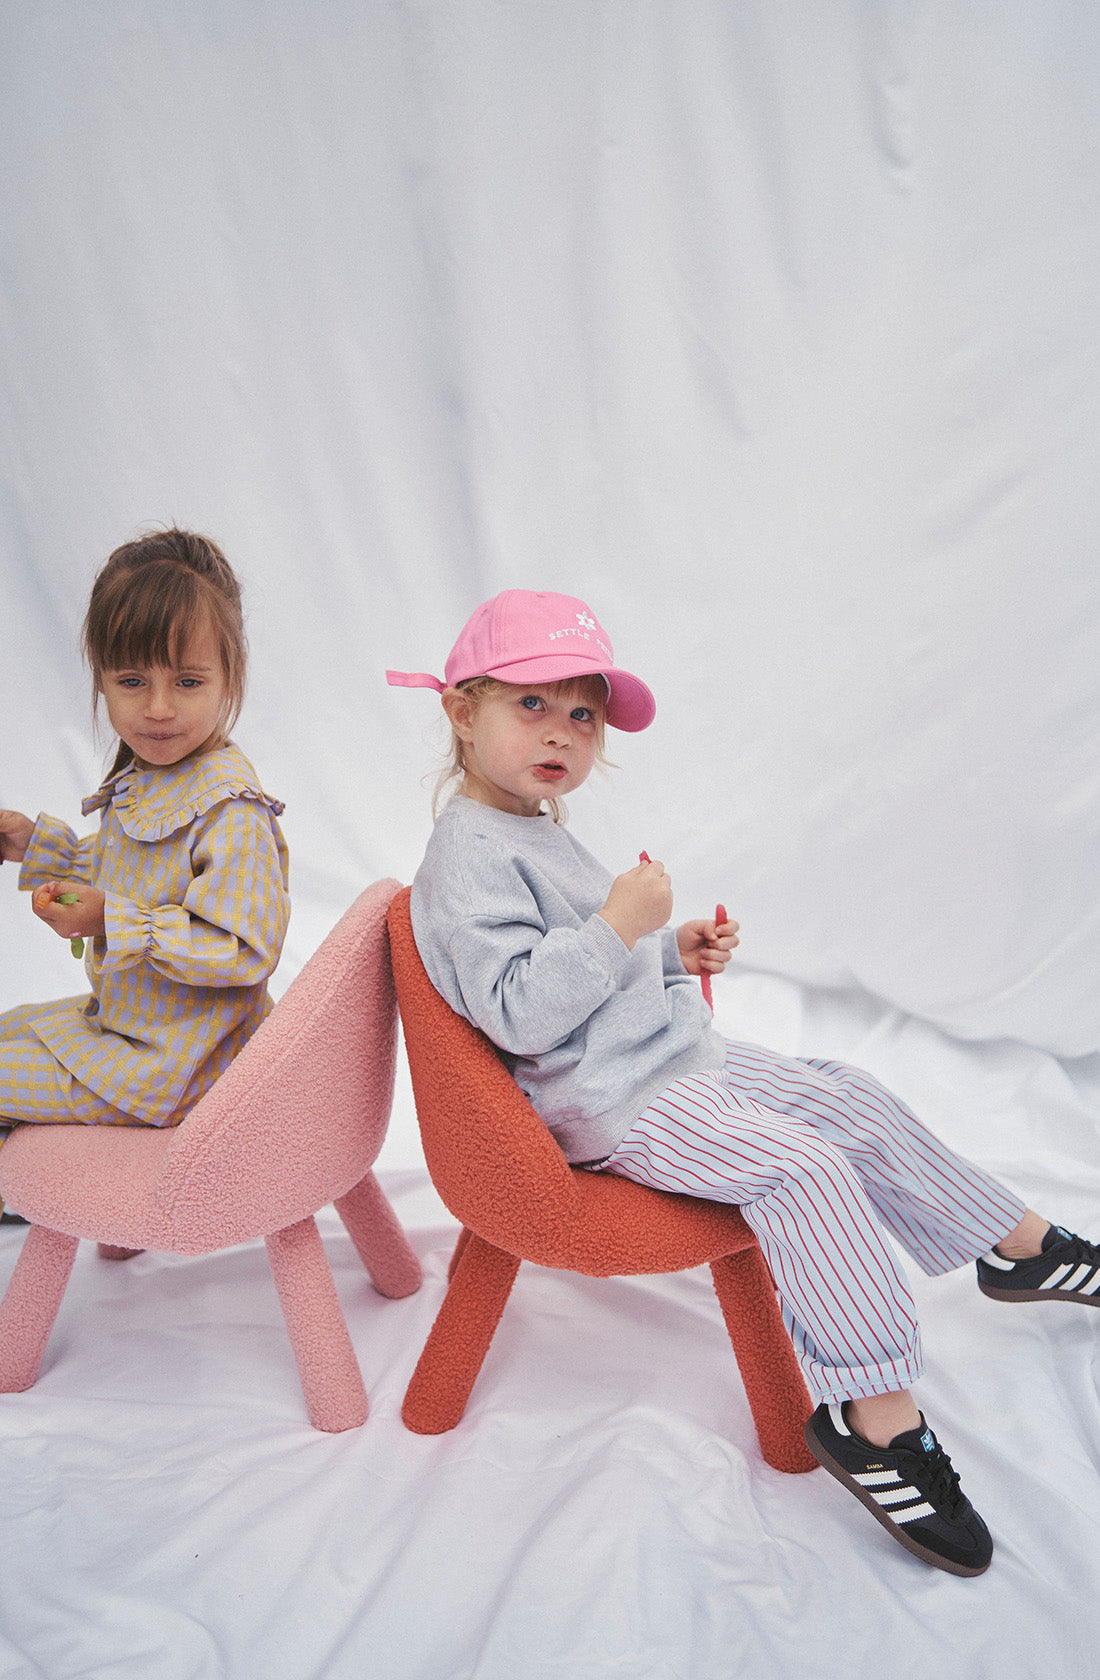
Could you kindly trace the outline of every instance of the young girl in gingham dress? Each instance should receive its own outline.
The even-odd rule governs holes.
[[[647,686],[615,665],[608,637],[584,602],[556,594],[509,590],[475,611],[446,662],[445,683],[427,673],[387,673],[398,686],[437,688],[452,728],[452,775],[459,789],[440,814],[412,889],[411,910],[418,950],[437,991],[494,1042],[572,1164],[740,1206],[769,1264],[807,1382],[818,1404],[807,1426],[807,1443],[820,1461],[910,1552],[957,1575],[980,1575],[993,1555],[990,1535],[909,1391],[923,1368],[912,1294],[886,1231],[931,1275],[976,1261],[980,1289],[1001,1300],[1100,1300],[1100,1249],[1039,1217],[1009,1189],[944,1145],[874,1076],[837,1061],[795,1058],[718,1037],[693,977],[721,971],[737,941],[737,923],[700,919],[669,929],[673,893],[663,865],[647,858],[615,879],[560,826],[555,798],[582,784],[598,756],[605,722],[630,732],[648,726],[656,708]]]
[[[101,698],[120,742],[110,776],[82,808],[99,814],[99,831],[81,838],[55,817],[0,810],[0,860],[22,862],[18,886],[30,890],[34,914],[67,941],[86,940],[87,994],[0,1014],[0,1122],[177,1125],[228,1064],[270,1010],[266,983],[278,960],[289,916],[286,848],[276,819],[284,807],[265,793],[246,757],[227,739],[243,699],[246,652],[238,582],[217,545],[203,537],[174,529],[150,534],[115,550],[95,581],[82,635],[97,704]]]

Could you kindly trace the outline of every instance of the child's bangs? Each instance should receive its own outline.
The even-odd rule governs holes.
[[[544,686],[555,698],[567,701],[575,700],[588,706],[602,718],[607,706],[608,688],[605,679],[599,675],[581,676],[565,679]]]
[[[209,591],[200,578],[176,565],[166,564],[121,577],[113,600],[103,601],[93,623],[89,614],[87,650],[94,672],[156,666],[174,668],[187,650],[185,638],[200,634],[215,620]]]

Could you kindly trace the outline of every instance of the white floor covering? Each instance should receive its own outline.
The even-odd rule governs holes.
[[[966,1582],[929,1569],[901,1550],[824,1472],[788,1478],[764,1466],[706,1271],[645,1280],[591,1280],[524,1267],[462,1424],[441,1438],[416,1438],[401,1426],[400,1399],[440,1299],[454,1230],[418,1160],[408,1091],[402,1086],[384,1161],[384,1182],[425,1263],[421,1293],[396,1304],[374,1294],[331,1208],[321,1223],[372,1404],[365,1427],[331,1438],[310,1429],[261,1244],[189,1261],[149,1254],[118,1266],[84,1244],[35,1389],[1,1399],[0,1676],[9,1680],[669,1680],[984,1677],[1093,1674],[1100,1635],[1100,1313],[1063,1305],[1002,1307],[980,1296],[969,1273],[915,1282],[929,1363],[919,1396],[995,1534],[998,1552],[986,1577]],[[1100,1058],[1068,1064],[1009,1043],[965,1045],[862,999],[805,992],[785,981],[744,975],[717,988],[720,1025],[807,1054],[825,1049],[869,1065],[917,1105],[952,1142],[1010,1178],[1036,1206],[1093,1235],[1100,1229]],[[7,1279],[23,1233],[0,1229],[0,1282]]]

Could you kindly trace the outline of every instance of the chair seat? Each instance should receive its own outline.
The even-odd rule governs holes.
[[[17,1127],[0,1149],[0,1196],[32,1223],[75,1237],[106,1242],[122,1247],[172,1250],[171,1230],[153,1202],[154,1188],[172,1140],[171,1131],[151,1128],[66,1125]],[[180,1252],[206,1252],[202,1246]]]
[[[651,1189],[615,1176],[572,1169],[573,1193],[569,1207],[560,1211],[558,1224],[548,1229],[544,1221],[530,1221],[523,1229],[522,1258],[545,1266],[574,1271],[593,1277],[666,1273],[690,1268],[756,1246],[739,1208]],[[470,1220],[468,1227],[506,1252],[519,1253],[512,1211],[498,1221],[479,1211],[481,1216]]]
[[[196,1256],[272,1233],[315,1211],[308,1196],[299,1208],[290,1186],[282,1207],[252,1208],[235,1196],[233,1182],[224,1185],[224,1194],[201,1202],[193,1200],[179,1210],[164,1198],[162,1180],[169,1153],[178,1142],[175,1128],[115,1126],[43,1125],[16,1128],[0,1151],[0,1198],[32,1222],[65,1234],[124,1247]],[[340,1180],[330,1188],[333,1199],[352,1186]]]

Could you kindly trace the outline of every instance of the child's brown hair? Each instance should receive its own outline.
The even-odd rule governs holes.
[[[98,707],[105,671],[151,666],[176,667],[193,636],[209,626],[217,642],[226,688],[226,702],[218,724],[217,741],[225,741],[239,714],[244,696],[247,655],[239,583],[219,546],[206,536],[174,528],[150,532],[113,550],[96,578],[82,629],[81,647],[92,674],[94,709]],[[134,758],[130,748],[121,741],[109,775],[116,774]]]

